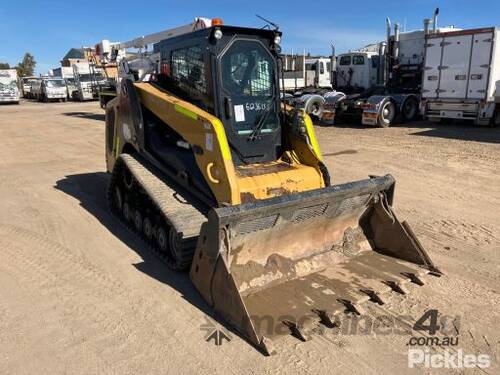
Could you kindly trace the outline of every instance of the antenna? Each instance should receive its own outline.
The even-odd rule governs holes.
[[[255,16],[264,21],[269,25],[265,25],[264,27],[271,25],[274,29],[274,31],[278,31],[279,29],[279,25],[257,14]]]

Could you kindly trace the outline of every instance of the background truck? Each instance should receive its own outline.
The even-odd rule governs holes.
[[[333,56],[329,57],[315,57],[303,55],[288,55],[284,54],[280,56],[282,70],[280,79],[281,81],[282,93],[288,100],[291,104],[304,108],[308,114],[320,117],[323,111],[323,105],[325,101],[323,94],[332,90],[335,74],[335,60]]]
[[[354,52],[351,52],[337,55],[336,78],[336,88],[345,92],[353,93],[356,92],[363,92],[371,87],[381,83],[382,79],[380,75],[379,63],[380,57],[377,44],[373,44]]]
[[[392,33],[391,22],[387,18],[387,36],[386,41],[371,45],[361,50],[339,55],[338,60],[336,89],[340,91],[334,96],[327,96],[322,120],[326,122],[333,123],[336,117],[354,117],[366,125],[372,125],[386,127],[395,123],[414,120],[419,114],[419,108],[422,80],[425,43],[426,36],[457,29],[451,28],[437,28],[437,20],[438,10],[437,8],[432,19],[424,19],[424,29],[406,32],[400,32],[400,27],[397,22]]]
[[[55,68],[52,70],[53,74],[54,77],[58,77],[59,78],[64,79],[67,89],[67,98],[69,99],[73,98],[73,92],[76,91],[76,87],[75,82],[73,69],[72,67],[68,67],[60,66],[62,67]]]
[[[456,31],[439,34],[427,35],[425,49],[425,68],[422,89],[421,111],[424,117],[432,121],[438,121],[442,119],[461,119],[470,120],[479,125],[500,125],[500,57],[499,28],[491,27]]]
[[[60,78],[46,77],[41,78],[43,79],[37,80],[32,82],[31,90],[33,97],[39,101],[47,102],[52,101],[67,101],[67,88],[64,79]]]
[[[35,79],[36,81],[36,77],[22,77],[20,81],[21,83],[21,85],[23,97],[28,99],[31,98],[31,84]]]
[[[73,65],[73,70],[76,89],[73,93],[72,98],[75,100],[81,101],[97,99],[99,95],[100,86],[107,85],[107,79],[104,75],[102,69],[101,69],[90,63],[78,63]]]
[[[20,98],[20,94],[18,84],[17,73],[16,69],[4,69],[0,71],[0,103],[19,103]]]

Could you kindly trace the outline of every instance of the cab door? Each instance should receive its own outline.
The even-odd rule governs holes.
[[[229,43],[218,56],[220,93],[218,97],[221,116],[231,148],[235,164],[258,163],[275,160],[280,153],[281,139],[279,121],[279,92],[277,84],[277,69],[274,57],[261,41],[255,39],[237,38]]]

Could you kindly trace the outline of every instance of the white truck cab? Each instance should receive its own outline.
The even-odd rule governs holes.
[[[337,87],[340,89],[349,88],[353,88],[354,91],[361,92],[377,84],[377,74],[379,63],[379,54],[375,52],[348,52],[350,53],[339,54],[337,61]]]
[[[332,69],[331,64],[331,60],[328,58],[318,58],[305,58],[306,83],[306,87],[325,88],[331,88],[332,84],[331,85],[332,80],[331,73]]]
[[[31,98],[31,85],[32,81],[36,80],[36,77],[22,77],[21,79],[21,83],[23,95],[24,98]]]
[[[46,102],[53,101],[66,101],[67,93],[66,83],[63,79],[59,78],[47,77],[32,82],[31,91],[34,98],[40,101]]]
[[[73,99],[81,101],[90,100],[94,98],[92,86],[92,77],[90,69],[90,65],[87,63],[73,65],[73,69],[76,89],[73,93]]]
[[[303,55],[282,55],[283,67],[283,76],[282,89],[286,92],[305,91],[309,91],[317,89],[332,89],[333,70],[331,58],[325,57],[311,57]]]
[[[3,70],[0,70],[0,103],[19,103],[20,96],[17,79],[17,73],[16,69],[7,69]]]
[[[73,64],[74,82],[76,90],[73,93],[73,99],[81,101],[96,99],[98,98],[99,86],[107,84],[107,78],[103,74],[102,70],[99,69],[92,65],[92,66],[88,63]]]

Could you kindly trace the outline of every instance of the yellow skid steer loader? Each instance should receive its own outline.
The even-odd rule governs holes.
[[[192,24],[125,43],[111,44],[111,55],[119,59],[121,81],[117,97],[108,103],[106,110],[106,165],[111,175],[108,196],[111,211],[146,240],[172,270],[190,269],[190,277],[196,288],[221,317],[249,341],[267,354],[274,353],[273,339],[286,333],[305,341],[316,324],[331,324],[335,314],[347,311],[358,314],[363,301],[383,302],[383,292],[404,292],[402,284],[410,281],[422,285],[421,274],[440,274],[407,224],[398,220],[392,208],[395,180],[389,175],[330,187],[330,178],[322,158],[309,116],[300,109],[285,105],[280,99],[279,31],[226,26],[218,19],[210,20],[199,18]],[[154,43],[153,52],[128,55],[118,50],[132,47],[141,48]],[[272,329],[265,325],[263,321],[273,321]]]

